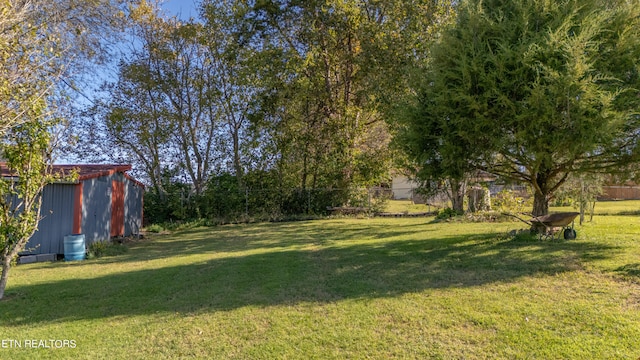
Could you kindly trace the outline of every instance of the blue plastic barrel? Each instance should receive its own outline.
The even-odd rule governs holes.
[[[71,261],[84,260],[86,252],[85,249],[85,234],[76,234],[74,235],[68,235],[64,237],[64,261]]]

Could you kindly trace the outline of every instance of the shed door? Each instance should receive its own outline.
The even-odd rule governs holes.
[[[118,236],[124,236],[124,184],[125,183],[113,180],[112,183],[112,194],[111,201],[112,199],[111,210],[111,231],[110,233],[111,237]]]

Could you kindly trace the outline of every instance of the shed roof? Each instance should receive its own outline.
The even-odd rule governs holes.
[[[118,172],[124,173],[132,169],[132,165],[106,164],[68,164],[66,165],[53,165],[54,172],[59,173],[70,173],[74,170],[78,172],[79,180],[81,181],[99,177],[111,175]]]
[[[142,187],[144,187],[144,185],[127,174],[125,173],[133,167],[129,164],[59,164],[52,166],[54,173],[61,174],[69,174],[75,171],[78,173],[78,181],[83,181],[104,176],[108,176],[119,172],[123,173],[130,180]],[[0,163],[0,176],[5,177],[9,177],[13,176],[5,163]]]

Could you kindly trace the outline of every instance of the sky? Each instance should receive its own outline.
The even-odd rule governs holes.
[[[187,20],[192,17],[195,18],[199,15],[196,3],[202,2],[199,0],[165,0],[161,5],[167,16],[176,16],[183,20]],[[93,102],[94,93],[105,80],[113,80],[114,73],[115,69],[109,70],[102,70],[96,72],[89,76],[88,82],[94,85],[87,85],[87,89],[83,90],[76,100],[80,107],[90,106]],[[58,154],[55,162],[59,164],[82,163],[91,162],[92,160],[77,158],[77,156],[66,154]],[[95,88],[91,87],[96,84]]]
[[[198,16],[198,12],[196,4],[195,5],[196,0],[167,0],[162,4],[162,8],[166,10],[168,15],[172,16],[175,15],[182,19],[186,20],[192,17],[196,18]]]

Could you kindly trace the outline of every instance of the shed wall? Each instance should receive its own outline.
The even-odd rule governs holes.
[[[95,178],[83,181],[82,221],[82,232],[85,236],[87,246],[95,241],[110,240],[111,203],[111,180],[113,176],[102,176],[104,177]]]
[[[75,184],[51,184],[46,186],[43,192],[41,211],[41,219],[38,226],[39,230],[34,234],[27,244],[24,253],[35,254],[60,253],[64,253],[64,236],[72,234],[74,202]]]
[[[135,235],[139,234],[142,227],[143,215],[143,199],[144,189],[129,179],[125,179],[125,236]]]
[[[132,181],[126,178],[123,173],[117,173],[112,175],[86,180],[83,183],[83,208],[82,231],[85,235],[87,245],[96,241],[110,240],[111,234],[112,206],[113,191],[112,186],[113,181],[124,182],[124,236],[129,236],[133,234],[138,234],[142,224],[142,202],[144,189]]]
[[[112,208],[112,181],[118,181],[124,183],[124,218],[125,236],[139,234],[142,225],[144,188],[127,178],[122,172],[82,181],[81,233],[85,235],[86,246],[96,241],[110,240]],[[49,253],[64,254],[64,237],[73,234],[74,228],[74,210],[77,184],[51,184],[46,186],[43,192],[43,198],[39,228],[29,241],[23,254],[42,254]]]

